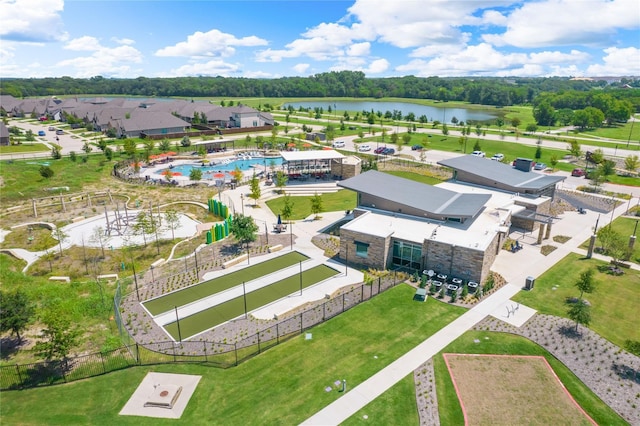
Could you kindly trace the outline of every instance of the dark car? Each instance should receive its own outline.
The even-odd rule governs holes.
[[[576,177],[582,177],[586,175],[586,173],[584,169],[578,168],[572,169],[571,176]]]
[[[59,129],[57,130],[56,131],[56,135],[63,135],[64,133],[64,131],[60,129]]]
[[[391,155],[395,154],[395,149],[391,148],[385,148],[382,153],[384,155]]]
[[[39,131],[38,132],[38,136],[44,136],[46,135],[45,131],[41,130]]]
[[[411,147],[412,150],[417,151],[422,150],[424,146],[417,144]]]
[[[374,150],[375,155],[376,154],[382,154],[383,152],[386,148],[387,147],[379,147]]]

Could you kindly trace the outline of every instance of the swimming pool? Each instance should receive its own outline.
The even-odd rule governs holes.
[[[174,174],[180,174],[183,176],[189,176],[192,169],[195,168],[200,169],[203,173],[203,179],[212,178],[206,174],[211,173],[222,172],[228,175],[231,172],[235,170],[236,166],[243,172],[250,171],[257,165],[270,167],[273,165],[277,167],[282,164],[282,157],[265,157],[263,158],[237,159],[204,166],[197,164],[187,164],[177,165],[159,171],[160,174],[170,170]]]

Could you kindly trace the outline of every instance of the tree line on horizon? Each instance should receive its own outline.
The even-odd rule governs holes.
[[[22,98],[29,97],[104,94],[155,97],[198,97],[235,98],[239,97],[278,98],[326,97],[331,98],[351,97],[356,98],[373,98],[394,97],[412,99],[428,99],[440,101],[459,101],[499,107],[515,105],[539,105],[541,96],[568,93],[604,92],[616,99],[629,101],[635,111],[640,111],[640,79],[623,78],[618,82],[610,84],[604,80],[573,80],[567,77],[522,78],[518,77],[418,77],[412,76],[377,78],[366,78],[364,73],[359,71],[333,71],[306,77],[285,77],[273,79],[260,79],[228,77],[192,77],[152,78],[142,77],[126,79],[97,76],[89,78],[54,77],[48,78],[2,78],[0,86],[0,94]],[[559,109],[564,107],[549,103]],[[590,106],[585,104],[573,109]]]

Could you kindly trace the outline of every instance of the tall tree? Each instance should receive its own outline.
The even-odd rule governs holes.
[[[290,195],[285,195],[283,201],[283,205],[281,213],[282,218],[286,221],[290,219],[293,214],[294,203],[293,202]]]
[[[288,180],[288,178],[287,174],[282,171],[278,170],[275,174],[275,185],[278,189],[278,192],[282,193],[283,189],[286,185]]]
[[[591,321],[591,307],[582,300],[581,299],[574,303],[571,303],[567,313],[570,319],[575,322],[575,331],[578,332],[578,325],[582,324],[586,327],[588,327]]]
[[[21,333],[26,329],[32,318],[35,312],[34,307],[26,293],[19,288],[12,292],[4,292],[0,291],[0,332],[10,331],[18,337],[18,342],[22,342],[22,338]]]
[[[37,342],[34,348],[36,352],[42,357],[47,360],[56,359],[66,359],[72,348],[78,344],[78,340],[81,332],[78,327],[73,325],[68,315],[62,309],[58,308],[46,312],[42,320],[44,325],[41,336],[43,340]]]
[[[258,178],[254,174],[249,184],[250,188],[249,198],[253,199],[255,203],[256,207],[257,206],[257,202],[261,195],[261,189],[259,184],[260,182]]]
[[[172,240],[175,240],[175,230],[179,228],[180,224],[180,218],[178,212],[174,209],[167,209],[164,214],[166,226],[171,230],[172,234]]]
[[[592,293],[596,288],[596,284],[594,278],[594,269],[590,268],[580,274],[579,279],[576,281],[575,286],[580,292],[579,300],[582,300],[584,293]]]
[[[556,120],[556,116],[555,109],[549,102],[544,101],[535,107],[534,106],[533,114],[537,124],[543,126],[553,126]]]
[[[53,236],[58,240],[60,252],[60,255],[62,255],[63,248],[62,247],[63,243],[68,239],[69,235],[63,231],[60,227],[56,227],[56,228],[53,232]]]
[[[200,169],[193,167],[195,168],[192,168],[189,175],[189,179],[192,181],[197,182],[201,180],[202,178],[202,172]]]
[[[315,215],[315,219],[317,219],[319,214],[322,213],[323,209],[323,201],[321,196],[317,193],[315,193],[312,197],[310,201],[311,205],[311,213]]]
[[[245,216],[241,214],[234,215],[232,222],[231,220],[230,232],[241,245],[245,245],[251,242],[256,240],[258,228],[257,224],[254,221],[250,216]]]
[[[102,253],[102,257],[105,258],[105,253],[104,248],[106,244],[107,244],[111,237],[106,233],[104,228],[100,226],[94,227],[90,236],[89,241],[95,244],[98,244],[101,248]]]

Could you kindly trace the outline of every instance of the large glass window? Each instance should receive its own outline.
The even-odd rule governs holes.
[[[414,269],[419,269],[421,266],[421,245],[400,241],[393,241],[392,259],[392,263],[397,266],[408,267]]]
[[[363,258],[367,258],[368,256],[368,250],[369,244],[356,241],[355,240],[356,252],[356,256]]]

